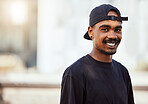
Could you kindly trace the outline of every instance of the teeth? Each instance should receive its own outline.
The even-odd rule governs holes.
[[[115,43],[107,43],[107,45],[111,46],[115,46]]]

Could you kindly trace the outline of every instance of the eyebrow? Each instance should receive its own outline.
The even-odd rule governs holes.
[[[108,25],[102,25],[98,28],[105,27],[107,27],[112,28]]]
[[[122,28],[122,26],[117,26],[114,28]]]
[[[111,28],[111,26],[107,25],[102,25],[98,28],[105,27]],[[122,28],[122,26],[117,26],[114,28]]]

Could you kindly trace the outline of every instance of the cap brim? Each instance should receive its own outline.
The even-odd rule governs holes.
[[[88,32],[89,31],[87,31],[84,36],[84,38],[88,40],[93,40],[89,37]]]

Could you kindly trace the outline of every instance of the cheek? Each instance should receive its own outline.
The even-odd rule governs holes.
[[[93,43],[96,48],[103,47],[103,40],[100,36],[99,38],[94,38]]]
[[[122,35],[121,36],[120,34],[119,39],[122,40]]]
[[[105,39],[105,35],[101,34],[97,34],[99,35],[95,35],[94,39],[94,43],[99,46],[103,44],[103,40]]]
[[[117,36],[121,41],[122,39],[122,34],[117,34]]]

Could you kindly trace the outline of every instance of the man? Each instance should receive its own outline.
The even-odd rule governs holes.
[[[116,53],[116,50],[122,38],[122,21],[126,21],[129,19],[126,17],[121,17],[120,11],[115,7],[106,3],[95,8],[91,11],[90,16],[88,31],[84,36],[85,39],[92,40],[93,44],[93,48],[90,54],[87,55],[83,57],[70,66],[66,69],[63,75],[61,93],[61,97],[60,104],[134,104],[133,92],[132,89],[131,80],[129,74],[127,70],[123,65],[116,61],[112,59],[112,55]]]

